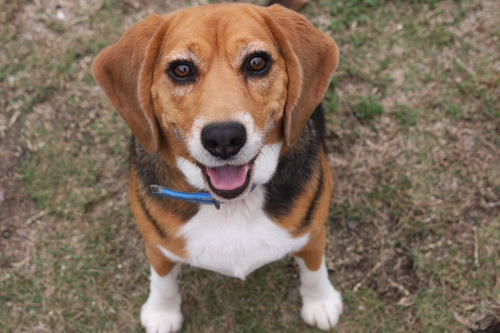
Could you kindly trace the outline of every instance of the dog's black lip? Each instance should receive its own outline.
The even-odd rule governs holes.
[[[215,188],[212,184],[209,176],[206,170],[206,166],[198,162],[196,163],[201,170],[207,182],[210,189],[216,194],[222,198],[229,200],[237,197],[243,193],[249,186],[253,170],[253,164],[255,158],[248,163],[249,167],[244,184],[242,186],[232,190],[220,190]]]

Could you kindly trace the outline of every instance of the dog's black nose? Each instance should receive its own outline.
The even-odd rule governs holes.
[[[238,122],[225,122],[223,123],[212,123],[205,126],[201,132],[201,140],[204,147],[211,155],[224,159],[227,159],[237,154],[244,145],[246,141],[246,131],[244,125]]]

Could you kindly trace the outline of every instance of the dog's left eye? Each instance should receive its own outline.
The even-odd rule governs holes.
[[[191,75],[191,69],[186,65],[178,65],[180,66],[176,66],[173,70],[173,74],[177,77],[182,78],[188,77],[187,76]]]
[[[171,63],[170,64],[167,71],[168,74],[173,81],[179,84],[189,84],[195,82],[196,70],[194,64],[188,61],[178,60]]]
[[[252,71],[259,72],[263,70],[267,65],[267,60],[262,57],[258,56],[257,56],[249,60],[248,67],[248,69]]]
[[[246,61],[245,61],[243,69],[246,74],[251,77],[261,77],[265,75],[269,70],[271,66],[272,62],[270,55],[266,52],[256,52],[247,57]]]

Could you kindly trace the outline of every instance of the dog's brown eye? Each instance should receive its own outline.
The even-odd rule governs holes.
[[[174,82],[182,85],[194,83],[196,79],[197,73],[196,68],[193,63],[187,60],[176,60],[169,64],[168,68],[167,73]]]
[[[259,72],[263,70],[267,65],[267,61],[263,58],[259,56],[257,56],[249,60],[248,67],[248,69],[254,71]]]
[[[175,67],[173,70],[174,75],[180,78],[184,78],[189,76],[190,74],[191,76],[191,70],[189,66],[185,65],[182,64]]]
[[[260,51],[251,54],[247,57],[242,67],[242,70],[245,74],[246,79],[249,78],[257,78],[265,76],[268,72],[272,64],[272,60],[271,56],[268,52],[264,51]]]

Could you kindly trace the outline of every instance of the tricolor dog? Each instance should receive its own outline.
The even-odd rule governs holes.
[[[130,204],[144,241],[151,268],[150,294],[141,311],[141,321],[147,332],[173,332],[181,329],[183,318],[180,309],[181,299],[175,279],[183,263],[243,279],[259,267],[293,253],[300,270],[301,316],[309,324],[327,331],[335,326],[342,311],[341,295],[331,284],[324,261],[325,227],[332,189],[332,178],[324,151],[322,110],[319,105],[338,62],[338,50],[335,42],[297,13],[278,4],[265,8],[247,4],[218,4],[177,11],[163,16],[151,15],[130,28],[117,43],[103,50],[94,61],[93,73],[97,82],[133,132],[130,154]]]

